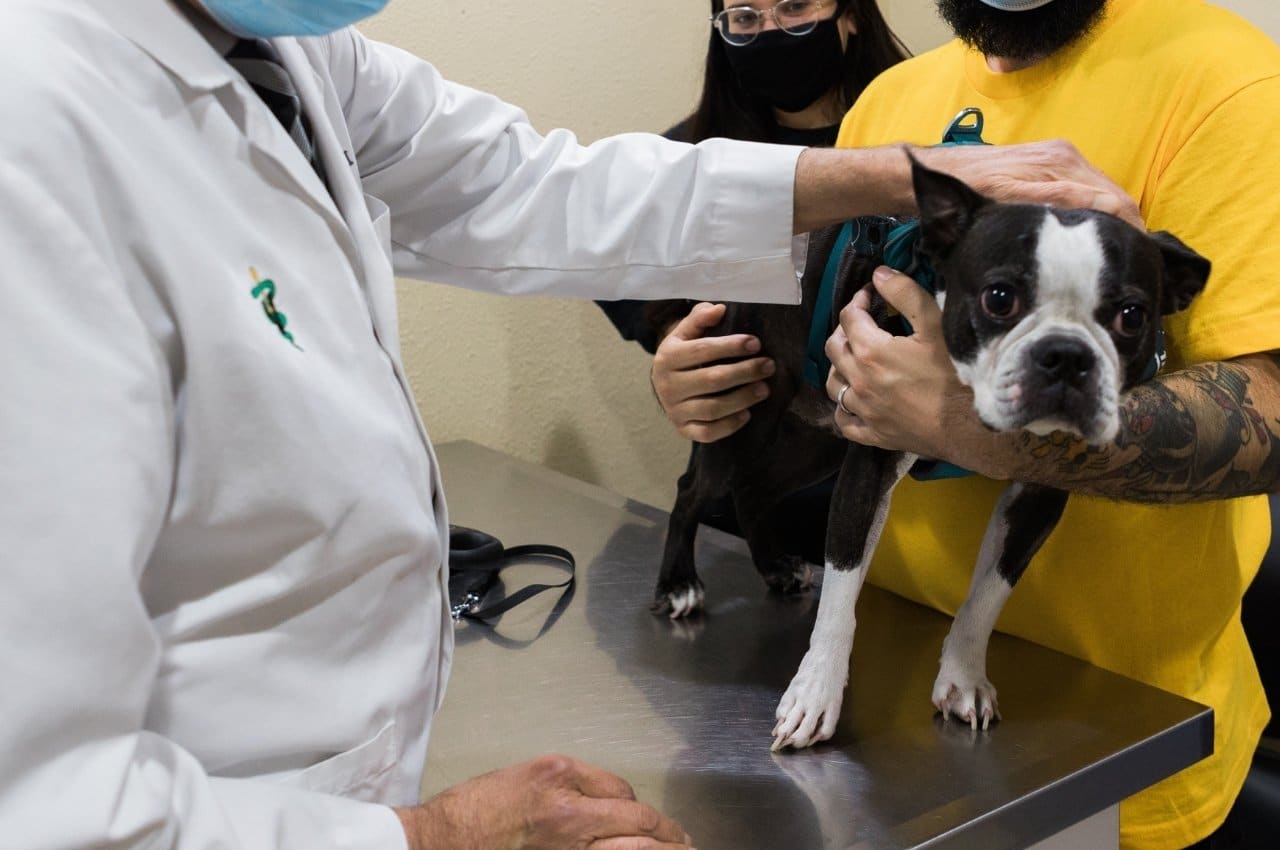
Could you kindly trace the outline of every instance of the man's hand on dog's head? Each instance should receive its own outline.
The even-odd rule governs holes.
[[[1006,146],[968,145],[911,149],[911,153],[926,165],[959,178],[981,194],[997,201],[1046,204],[1066,208],[1096,209],[1111,214],[1144,231],[1145,225],[1136,203],[1125,191],[1085,158],[1072,143],[1059,139],[1032,143]]]
[[[1044,204],[1067,208],[1091,208],[1110,213],[1141,229],[1145,229],[1136,203],[1127,192],[1084,158],[1074,145],[1062,139],[1014,145],[959,145],[910,148],[911,153],[925,165],[958,178],[983,195],[998,201]],[[803,233],[859,216],[909,213],[915,206],[910,167],[902,145],[858,149],[805,148],[797,162],[793,232]]]
[[[775,366],[771,358],[759,356],[760,340],[750,335],[705,336],[723,317],[726,305],[701,303],[671,329],[656,349],[651,372],[651,381],[655,395],[666,414],[681,435],[696,442],[713,442],[740,430],[750,418],[750,407],[768,396],[769,390],[765,380],[773,374]]]

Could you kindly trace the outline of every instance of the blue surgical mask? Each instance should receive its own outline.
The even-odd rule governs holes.
[[[281,36],[315,36],[333,32],[379,12],[389,0],[193,0],[227,31],[244,38],[269,38]]]

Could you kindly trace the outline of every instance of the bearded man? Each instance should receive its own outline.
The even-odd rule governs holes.
[[[857,306],[847,310],[828,348],[835,367],[828,391],[851,385],[836,423],[850,440],[944,459],[984,474],[966,479],[903,483],[895,490],[891,514],[867,580],[950,614],[963,602],[985,524],[1004,480],[1033,481],[1073,491],[1061,523],[1022,578],[997,628],[1214,707],[1214,755],[1121,804],[1122,845],[1127,848],[1229,847],[1223,826],[1270,713],[1240,621],[1240,603],[1269,543],[1266,491],[1274,490],[1279,457],[1280,325],[1280,162],[1274,143],[1280,128],[1280,51],[1268,37],[1233,14],[1197,0],[938,0],[938,8],[957,40],[884,72],[862,95],[843,123],[837,146],[937,142],[942,128],[962,107],[982,108],[985,140],[998,144],[1064,137],[1134,197],[1150,230],[1171,230],[1214,264],[1209,285],[1191,308],[1165,321],[1168,364],[1157,378],[1129,398],[1120,435],[1110,445],[1088,446],[1065,435],[992,436],[974,417],[971,393],[959,383],[943,349],[937,305],[912,281],[893,275],[875,285],[917,330],[911,338],[869,333]],[[919,711],[912,701],[887,710]]]

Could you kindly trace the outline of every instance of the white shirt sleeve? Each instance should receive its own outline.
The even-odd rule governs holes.
[[[105,847],[180,850],[404,850],[407,841],[391,809],[247,779],[212,779],[188,750],[145,728],[148,705],[162,652],[138,586],[170,503],[174,461],[175,392],[181,360],[162,305],[147,282],[125,280],[90,231],[101,226],[93,217],[77,222],[55,198],[67,185],[43,185],[13,164],[0,161],[0,256],[4,256],[4,307],[0,314],[0,486],[0,531],[5,587],[0,596],[0,667],[7,677],[0,701],[0,845],[28,850],[86,850]]]
[[[395,265],[399,274],[482,289],[601,298],[651,298],[679,297],[796,303],[799,297],[792,252],[794,173],[800,148],[715,139],[691,146],[640,133],[611,137],[583,147],[566,129],[539,134],[520,110],[490,95],[444,80],[430,64],[395,48],[367,40],[350,28],[327,38],[329,68],[349,127],[365,191],[389,204]]]

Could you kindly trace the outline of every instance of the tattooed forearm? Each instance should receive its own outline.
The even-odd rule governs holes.
[[[1041,437],[1023,431],[1016,436],[1017,453],[1023,460],[1012,477],[1118,499],[1172,503],[1222,498],[1276,491],[1280,477],[1280,356],[1267,354],[1196,366],[1164,376],[1132,390],[1121,407],[1121,431],[1113,444],[1095,448],[1062,433]]]

